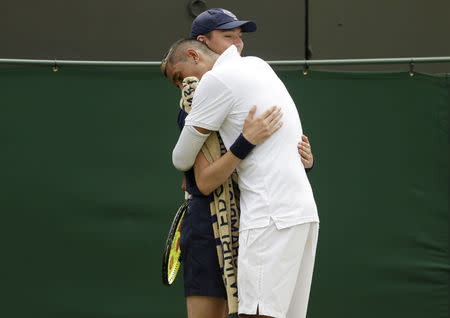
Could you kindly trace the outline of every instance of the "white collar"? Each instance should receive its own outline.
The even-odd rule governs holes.
[[[224,51],[217,59],[213,66],[213,68],[225,62],[226,61],[240,56],[235,45],[232,45]]]

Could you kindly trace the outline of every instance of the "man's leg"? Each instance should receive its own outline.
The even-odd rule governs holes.
[[[186,299],[188,318],[226,318],[228,314],[227,302],[226,299],[217,297],[197,296],[187,296]]]
[[[307,240],[305,246],[295,289],[291,303],[290,303],[288,312],[286,316],[288,318],[304,318],[306,317],[309,298],[314,266],[316,252],[316,248],[318,239],[319,223],[311,223]]]
[[[239,301],[239,311],[242,317],[268,317],[285,318],[294,293],[303,255],[303,248],[305,247],[310,227],[310,223],[297,225],[291,227],[278,230],[274,223],[266,227],[241,231],[240,236],[238,275]]]

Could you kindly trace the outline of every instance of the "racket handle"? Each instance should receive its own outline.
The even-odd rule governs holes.
[[[189,194],[186,190],[185,193],[185,200],[187,200],[191,199],[191,194]]]

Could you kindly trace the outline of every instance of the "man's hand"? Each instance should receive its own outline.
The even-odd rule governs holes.
[[[298,152],[301,156],[301,160],[305,168],[310,168],[313,166],[314,160],[311,150],[311,147],[309,142],[308,137],[303,135],[302,137],[302,141],[298,143]]]
[[[254,117],[256,110],[256,106],[253,106],[245,120],[243,129],[242,133],[245,138],[252,144],[257,145],[263,142],[281,128],[283,122],[279,122],[279,121],[283,115],[280,108],[275,106],[272,107],[259,116],[255,118]]]

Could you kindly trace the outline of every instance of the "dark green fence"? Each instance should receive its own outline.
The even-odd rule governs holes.
[[[65,66],[55,72],[44,66],[0,66],[0,208],[2,219],[2,288],[6,296],[0,310],[0,317],[84,317],[169,318],[186,316],[181,276],[170,289],[161,284],[161,254],[172,216],[184,197],[180,189],[181,175],[171,165],[171,150],[177,138],[178,91],[154,69]],[[344,73],[311,71],[304,77],[300,71],[279,71],[280,75],[298,105],[305,133],[309,136],[317,164],[309,176],[314,190],[321,220],[321,229],[308,317],[385,318],[442,318],[448,315],[449,266],[448,225],[448,140],[449,78],[405,73]]]

